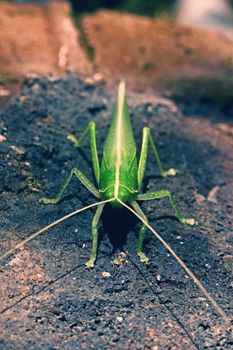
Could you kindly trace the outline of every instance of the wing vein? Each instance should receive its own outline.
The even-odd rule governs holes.
[[[119,86],[118,95],[117,117],[117,123],[116,144],[116,149],[117,153],[116,164],[116,175],[115,180],[114,195],[117,199],[119,194],[120,176],[121,154],[121,141],[122,123],[123,113],[125,94],[125,84],[124,82],[120,82]]]

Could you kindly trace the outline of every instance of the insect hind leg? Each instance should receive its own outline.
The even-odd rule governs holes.
[[[67,138],[70,141],[77,147],[80,147],[84,139],[88,133],[89,131],[90,139],[91,153],[93,168],[95,177],[97,184],[99,183],[100,171],[98,155],[97,149],[96,138],[96,127],[95,122],[91,121],[88,124],[88,125],[81,135],[79,139],[78,139],[73,135],[68,135]]]
[[[148,146],[150,145],[152,152],[155,157],[159,170],[160,176],[163,177],[171,176],[175,176],[177,172],[178,171],[172,168],[165,172],[161,163],[159,155],[153,139],[151,135],[151,131],[148,127],[144,127],[143,130],[142,144],[140,156],[139,160],[138,173],[138,178],[139,186],[140,188],[143,179],[146,166],[148,150]]]

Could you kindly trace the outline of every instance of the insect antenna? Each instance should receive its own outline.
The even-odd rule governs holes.
[[[35,238],[49,229],[62,222],[73,216],[74,216],[86,210],[99,205],[107,203],[113,200],[114,199],[108,199],[110,200],[106,200],[91,204],[85,207],[79,209],[70,213],[51,223],[45,227],[39,230],[22,241],[14,246],[14,247],[5,252],[4,254],[0,256],[0,261],[1,261],[10,255],[16,250],[22,247],[27,243]]]
[[[166,241],[154,230],[150,224],[146,222],[143,218],[130,207],[118,198],[118,202],[120,203],[130,211],[137,217],[138,217],[143,224],[147,226],[147,227],[156,237],[164,246],[178,262],[187,274],[193,281],[206,297],[218,313],[221,315],[225,322],[231,325],[231,321],[230,319],[218,304],[215,300],[205,288],[197,278],[186,265],[182,260],[174,251]]]
[[[125,253],[129,260],[137,270],[142,278],[144,280],[148,287],[152,292],[158,299],[159,300],[161,305],[170,313],[179,326],[185,333],[189,339],[196,348],[197,350],[201,350],[198,345],[195,341],[192,336],[186,328],[185,326],[179,319],[176,315],[175,313],[169,305],[165,303],[163,299],[155,289],[139,267],[134,261],[128,253],[128,252],[123,250],[124,254]]]

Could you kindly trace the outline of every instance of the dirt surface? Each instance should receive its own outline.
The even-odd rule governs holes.
[[[90,210],[59,225],[30,243],[5,261],[1,268],[1,349],[49,349],[171,349],[175,350],[192,349],[231,349],[233,342],[229,329],[169,254],[150,233],[146,233],[145,250],[151,260],[148,266],[140,264],[136,254],[137,235],[140,225],[127,211],[106,208],[101,225],[101,235],[96,266],[91,272],[84,267],[91,250],[91,222],[94,212]],[[194,227],[181,225],[173,216],[173,212],[167,200],[145,202],[142,206],[151,224],[169,243],[215,298],[230,317],[232,310],[232,204],[232,126],[226,123],[222,115],[211,107],[196,106],[197,114],[192,106],[178,106],[171,101],[151,95],[132,94],[128,97],[138,149],[141,143],[142,127],[148,125],[156,139],[164,168],[175,167],[180,171],[177,177],[160,180],[153,156],[149,156],[143,191],[170,189],[186,217],[195,217],[200,224]],[[99,87],[90,85],[70,74],[60,79],[47,78],[26,80],[20,94],[9,102],[1,116],[1,146],[0,168],[1,172],[0,191],[1,253],[35,231],[67,213],[95,201],[91,194],[73,178],[61,203],[56,206],[45,206],[38,203],[42,196],[53,196],[72,167],[77,166],[90,178],[94,177],[91,168],[89,145],[87,140],[81,151],[74,148],[66,139],[68,133],[80,134],[90,119],[97,123],[97,141],[100,155],[113,108],[113,94],[105,92]],[[112,264],[118,256],[120,265]]]

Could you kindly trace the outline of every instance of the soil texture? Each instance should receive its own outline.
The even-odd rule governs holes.
[[[100,226],[100,237],[97,261],[94,270],[86,270],[85,264],[91,252],[91,226],[94,210],[90,210],[68,220],[32,241],[5,260],[1,267],[1,333],[0,348],[5,349],[49,350],[58,349],[170,349],[174,350],[213,349],[232,349],[233,342],[230,330],[175,261],[150,232],[146,233],[144,249],[150,260],[150,264],[144,265],[140,263],[136,253],[137,237],[140,225],[128,211],[106,207]],[[172,167],[179,169],[177,177],[160,179],[154,158],[149,154],[143,191],[166,189],[171,191],[185,216],[194,218],[200,223],[196,226],[185,226],[178,222],[167,199],[144,202],[142,207],[151,224],[172,247],[199,279],[230,317],[232,310],[232,204],[232,143],[232,128],[219,112],[210,107],[177,105],[171,101],[154,95],[129,93],[129,103],[138,151],[141,147],[142,127],[149,126],[155,139],[165,169]],[[85,141],[80,151],[67,141],[67,134],[79,135],[90,120],[96,121],[97,130],[97,141],[100,158],[113,108],[115,93],[105,91],[101,87],[89,84],[71,73],[61,78],[52,77],[26,80],[19,94],[5,106],[1,116],[0,191],[1,253],[51,222],[74,210],[95,202],[95,198],[74,177],[67,189],[60,204],[44,206],[38,202],[41,197],[55,195],[64,179],[73,167],[79,167],[89,178],[93,179],[89,141]]]

